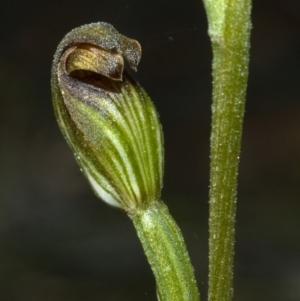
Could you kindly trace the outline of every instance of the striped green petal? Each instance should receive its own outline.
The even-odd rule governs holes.
[[[74,154],[75,158],[94,191],[96,195],[109,204],[123,209],[133,215],[137,210],[148,208],[151,203],[160,199],[163,173],[163,145],[161,128],[155,108],[149,97],[140,85],[133,80],[124,70],[124,56],[134,70],[140,61],[141,49],[137,42],[121,35],[110,25],[106,23],[95,23],[80,27],[70,32],[62,41],[59,46],[54,59],[52,71],[52,91],[54,108],[58,123],[63,134]]]

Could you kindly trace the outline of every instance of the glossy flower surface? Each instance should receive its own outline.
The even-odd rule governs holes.
[[[163,145],[161,128],[156,111],[149,97],[140,85],[135,82],[124,70],[124,57],[128,62],[131,68],[135,70],[140,59],[141,49],[137,41],[128,38],[120,34],[110,25],[106,23],[92,23],[72,30],[62,41],[59,45],[54,60],[52,70],[52,91],[54,108],[59,127],[72,150],[81,169],[97,196],[109,204],[123,209],[130,214],[135,214],[136,210],[146,208],[153,202],[160,199],[163,173]]]

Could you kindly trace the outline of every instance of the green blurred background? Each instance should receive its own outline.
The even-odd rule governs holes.
[[[0,300],[6,301],[155,300],[155,282],[131,222],[123,212],[110,208],[94,196],[75,163],[72,154],[58,129],[52,108],[50,88],[50,71],[53,54],[61,38],[74,27],[96,21],[105,21],[114,25],[121,33],[139,41],[144,49],[138,73],[134,75],[152,98],[160,114],[165,136],[166,159],[163,197],[182,230],[195,268],[202,299],[206,300],[208,264],[208,223],[209,145],[211,93],[211,53],[202,1],[157,0],[151,1],[124,0],[14,1],[2,0],[0,6],[1,37],[0,58],[1,117],[0,138],[0,189],[1,193],[0,214]],[[239,178],[235,271],[235,300],[292,301],[300,300],[300,15],[300,1],[290,0],[254,1],[250,73]]]

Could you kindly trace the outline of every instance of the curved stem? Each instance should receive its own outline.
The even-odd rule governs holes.
[[[250,20],[251,0],[203,0],[206,8],[209,24],[209,34],[211,38],[213,53],[213,94],[212,117],[211,146],[210,200],[210,206],[209,229],[210,233],[209,242],[209,291],[208,295],[210,301],[228,301],[232,299],[233,291],[233,266],[235,223],[237,180],[238,166],[240,150],[246,90],[248,74],[250,28],[251,24]]]
[[[165,205],[160,201],[158,202],[153,202],[148,209],[139,211],[138,213],[131,217],[143,247],[156,279],[159,300],[164,301],[199,301],[199,295],[193,271],[183,238],[180,230],[173,219]]]

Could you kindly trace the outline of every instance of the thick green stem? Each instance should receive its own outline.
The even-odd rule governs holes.
[[[131,217],[136,229],[141,242],[156,279],[159,300],[164,301],[199,301],[199,294],[193,271],[183,238],[180,230],[173,219],[165,205],[161,202],[153,202],[148,209],[140,211]]]
[[[250,20],[251,0],[203,0],[206,8],[209,24],[209,33],[212,42],[213,56],[213,94],[212,117],[211,148],[210,199],[210,206],[209,229],[210,233],[209,242],[209,301],[228,301],[232,299],[233,291],[233,266],[236,202],[237,178],[245,100],[248,73],[249,51],[249,41],[251,24]]]

